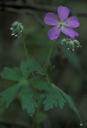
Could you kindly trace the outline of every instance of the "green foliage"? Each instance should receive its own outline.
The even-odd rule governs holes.
[[[32,79],[31,82],[32,87],[37,90],[42,91],[47,91],[45,92],[49,91],[49,90],[51,87],[50,83],[48,81],[41,79]]]
[[[44,72],[43,69],[40,64],[33,59],[29,58],[30,59],[21,62],[20,66],[17,70],[14,68],[4,68],[4,69],[1,74],[1,77],[7,80],[10,80],[17,81],[19,82],[15,85],[0,93],[1,101],[1,107],[3,104],[4,108],[10,107],[9,106],[17,96],[20,102],[23,109],[24,110],[31,115],[32,115],[36,112],[39,107],[43,106],[44,111],[47,111],[51,109],[59,107],[59,108],[63,109],[64,106],[66,102],[69,104],[70,108],[72,108],[79,116],[79,114],[71,98],[60,89],[55,86],[55,85],[50,82],[49,81],[47,76],[43,77],[41,77],[41,76]],[[35,72],[42,74],[40,76],[37,74],[36,76]],[[33,73],[32,77],[29,75]]]
[[[11,68],[5,67],[1,73],[1,77],[7,80],[12,80],[16,81],[20,79],[20,74],[18,70],[14,68]]]
[[[38,68],[38,65],[34,68],[35,67],[31,65],[34,64],[32,63],[37,64],[33,62],[31,60],[29,65],[29,59],[28,61],[22,62],[20,68],[22,74],[19,81],[18,79],[13,79],[14,80],[18,80],[18,84],[15,85],[0,93],[1,99],[2,102],[5,107],[5,108],[9,107],[9,106],[17,96],[17,94],[19,98],[18,98],[20,102],[23,109],[27,111],[26,112],[32,115],[33,114],[34,114],[38,107],[40,107],[39,105],[43,104],[44,111],[47,111],[56,107],[60,107],[61,109],[63,108],[65,103],[68,102],[69,105],[77,114],[78,112],[71,98],[67,95],[60,89],[55,86],[51,83],[44,79],[41,79],[36,76],[33,77],[35,78],[31,78],[28,80],[25,79],[28,78],[28,71],[30,71],[29,74],[38,69],[40,69],[40,72],[42,68]],[[8,70],[8,68],[5,68],[1,74],[2,77],[7,79],[7,78],[12,80],[13,77],[12,76],[11,73],[14,74],[15,74],[12,69]],[[9,76],[5,73],[7,73],[10,72],[9,75],[10,73],[9,77],[6,76]],[[31,66],[31,70],[30,68]],[[14,76],[16,75],[12,75]]]
[[[71,97],[65,93],[60,89],[53,84],[48,82],[44,80],[36,79],[35,81],[35,79],[31,81],[32,86],[36,89],[41,91],[41,90],[45,92],[43,95],[44,95],[43,101],[44,109],[45,110],[47,111],[48,110],[52,109],[56,107],[60,107],[62,110],[65,104],[66,102],[72,110],[78,115],[79,118],[80,116],[76,107]]]
[[[7,80],[11,80],[18,81],[22,80],[24,77],[25,79],[29,77],[29,75],[33,73],[34,72],[41,73],[39,74],[44,74],[44,71],[40,64],[32,58],[27,59],[29,60],[22,61],[19,68],[11,68],[5,67],[1,73],[1,77]]]
[[[18,84],[11,87],[7,90],[1,93],[2,101],[5,102],[6,106],[5,107],[9,106],[11,102],[12,102],[15,97],[16,91],[18,91],[19,87],[19,85],[25,86],[25,87],[22,88],[20,94],[20,98],[22,105],[23,108],[28,110],[26,111],[29,113],[34,113],[36,104],[35,103],[33,97],[33,92],[30,90],[26,88],[25,84],[26,85],[28,84],[26,79],[26,77],[27,79],[31,72],[32,74],[34,71],[41,72],[42,70],[41,66],[34,60],[32,59],[28,59],[30,60],[24,61],[22,62],[18,71],[20,72],[20,76],[14,68],[4,68],[4,69],[1,74],[1,77],[7,80],[17,80],[18,82]]]
[[[12,80],[17,82],[18,80],[18,82],[15,86],[14,84],[14,88],[13,86],[8,88],[9,89],[0,93],[1,95],[1,100],[6,103],[4,103],[4,107],[7,108],[12,102],[16,97],[15,95],[16,95],[17,88],[18,90],[20,86],[20,90],[18,94],[19,94],[19,99],[21,103],[23,109],[24,109],[29,113],[33,114],[36,110],[36,106],[37,106],[36,102],[34,98],[33,90],[29,88],[31,88],[31,85],[29,84],[31,81],[31,76],[30,78],[30,82],[27,81],[29,81],[28,79],[29,75],[37,71],[39,73],[43,74],[43,70],[39,63],[37,62],[33,59],[29,58],[29,60],[22,61],[19,68],[18,69],[17,71],[15,68],[4,68],[2,72],[1,73],[1,77],[7,80]],[[18,74],[17,72],[18,70]]]
[[[57,90],[59,89],[56,89],[53,87],[52,86],[46,94],[45,97],[43,104],[44,104],[44,108],[46,111],[52,109],[56,107],[56,108],[59,107],[62,109],[63,108],[66,101],[64,97],[60,92],[60,91]]]
[[[34,98],[34,95],[32,90],[27,86],[24,87],[23,86],[19,95],[19,100],[20,98],[21,105],[23,109],[24,110],[29,114],[31,115],[35,113],[37,106],[37,104]]]
[[[38,62],[31,58],[30,58],[27,60],[22,62],[20,66],[20,69],[22,73],[23,77],[27,78],[28,76],[34,72],[37,72],[42,74],[43,72],[43,70],[41,66]]]
[[[10,87],[4,91],[0,93],[0,107],[3,108],[8,108],[9,106],[17,96],[18,93],[20,89],[20,85],[16,84],[18,85],[14,85]]]
[[[56,90],[57,88],[62,95],[66,101],[67,104],[68,102],[69,107],[76,113],[79,118],[80,118],[80,115],[77,108],[76,109],[76,105],[74,103],[72,98],[63,91],[57,87]],[[55,87],[54,84],[53,86]]]

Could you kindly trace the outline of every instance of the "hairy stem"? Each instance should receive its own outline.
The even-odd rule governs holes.
[[[50,47],[49,52],[48,54],[46,63],[44,65],[45,69],[46,68],[49,66],[51,59],[54,48],[55,45],[54,42],[53,42]]]

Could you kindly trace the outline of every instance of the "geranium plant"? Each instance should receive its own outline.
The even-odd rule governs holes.
[[[47,57],[45,61],[45,63],[41,63],[35,58],[29,55],[28,54],[28,50],[25,44],[24,47],[26,53],[27,51],[27,57],[23,60],[20,63],[19,67],[13,67],[15,68],[7,67],[6,67],[2,70],[1,75],[2,78],[9,81],[9,80],[13,82],[13,85],[9,86],[10,87],[0,93],[0,106],[3,110],[11,106],[9,105],[16,99],[18,100],[22,109],[27,112],[32,119],[32,128],[39,128],[41,123],[43,123],[46,118],[47,114],[47,113],[50,109],[57,108],[63,109],[65,104],[68,104],[69,106],[78,116],[80,118],[78,110],[77,110],[71,97],[55,85],[55,82],[53,82],[50,76],[49,69],[52,69],[52,63],[51,58],[53,55],[53,50],[55,51],[57,47],[59,44],[58,43],[56,44],[54,40],[60,40],[60,44],[66,46],[66,49],[71,51],[72,53],[75,49],[75,48],[80,46],[79,40],[78,42],[76,38],[76,37],[80,36],[79,35],[74,29],[80,26],[80,22],[76,16],[69,16],[70,12],[70,9],[64,6],[59,6],[57,9],[57,15],[56,13],[48,12],[44,17],[43,22],[47,25],[51,26],[50,30],[48,32],[48,36],[49,40],[52,40],[51,42],[51,46],[48,52]],[[24,30],[23,25],[19,22],[15,21],[11,26],[12,36],[14,36],[17,38],[21,35]],[[62,32],[64,35],[60,34]],[[45,24],[44,27],[46,27]]]

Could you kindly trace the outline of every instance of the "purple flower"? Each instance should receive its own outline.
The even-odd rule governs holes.
[[[80,36],[79,35],[75,30],[74,32],[74,28],[80,27],[79,26],[80,24],[77,17],[75,16],[71,16],[69,17],[70,12],[69,8],[68,8],[64,6],[59,6],[57,9],[57,14],[55,14],[51,12],[49,12],[45,15],[44,20],[45,24],[52,26],[52,28],[48,31],[48,35],[49,39],[54,40],[58,38],[59,38],[61,32],[65,34],[67,36],[73,39],[76,37]]]

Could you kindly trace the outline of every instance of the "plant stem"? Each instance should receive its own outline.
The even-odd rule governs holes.
[[[28,51],[26,47],[26,43],[24,41],[24,50],[26,58],[28,59],[29,57]]]
[[[41,128],[41,124],[39,123],[38,122],[36,116],[37,112],[36,112],[33,118],[32,123],[32,128]]]
[[[49,52],[48,54],[46,63],[44,65],[45,69],[49,66],[51,57],[54,49],[54,45],[55,46],[53,42],[50,47]]]

